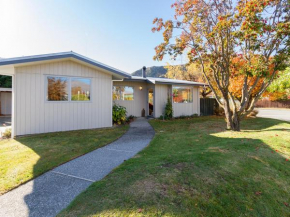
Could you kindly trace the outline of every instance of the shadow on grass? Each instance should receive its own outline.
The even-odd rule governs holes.
[[[59,207],[63,207],[62,204],[66,204],[92,183],[75,179],[71,179],[58,176],[48,171],[75,158],[85,154],[110,143],[122,136],[127,131],[128,126],[121,127],[90,130],[83,130],[66,132],[52,133],[30,136],[16,138],[15,140],[10,140],[15,146],[15,150],[11,150],[11,154],[18,155],[10,157],[17,162],[13,162],[17,168],[16,171],[20,171],[16,179],[12,174],[8,174],[13,182],[12,187],[16,187],[34,178],[31,185],[29,185],[25,188],[17,189],[13,192],[8,192],[8,194],[16,196],[15,200],[22,204],[24,201],[26,204],[26,209],[20,211],[23,213],[16,213],[15,216],[21,215],[38,216],[53,216],[57,214],[56,210],[60,211]],[[57,192],[63,192],[64,198],[58,198],[60,201],[54,201],[44,198]],[[76,191],[72,193],[66,192],[67,188],[73,187]],[[47,209],[47,204],[53,204],[51,209]],[[8,171],[15,169],[8,165],[7,165]],[[12,197],[8,200],[14,200]],[[20,149],[18,153],[16,149]],[[8,159],[7,163],[11,162]],[[19,209],[15,209],[19,212]]]
[[[86,191],[76,198],[66,210],[62,212],[60,216],[96,215],[113,216],[164,216],[288,216],[290,209],[290,186],[289,182],[290,172],[290,164],[285,157],[289,158],[290,138],[289,132],[290,124],[286,122],[269,119],[248,119],[243,122],[242,132],[225,131],[225,124],[222,118],[202,117],[198,119],[166,121],[150,121],[156,132],[156,136],[148,147],[134,158],[129,160],[104,179],[91,185]],[[276,136],[278,130],[280,135]]]
[[[273,126],[275,126],[283,124],[290,124],[290,122],[275,119],[267,118],[247,118],[246,121],[242,121],[242,129],[243,131],[248,130],[253,130],[260,131],[258,130],[265,131],[269,131],[272,130],[267,128],[271,128]],[[275,128],[275,130],[279,130],[279,128]],[[285,128],[280,128],[283,129]]]

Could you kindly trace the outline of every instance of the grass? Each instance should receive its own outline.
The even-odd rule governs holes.
[[[254,118],[243,121],[241,132],[225,131],[225,124],[223,119],[214,117],[201,117],[198,118],[168,121],[154,120],[150,122],[155,129],[156,134],[150,145],[136,156],[120,166],[102,180],[94,183],[71,203],[69,207],[61,212],[58,216],[280,216],[289,216],[290,210],[290,161],[285,160],[290,158],[290,123],[271,119]]]
[[[13,139],[0,140],[0,195],[26,182],[31,179],[36,177],[53,168],[68,161],[105,145],[115,140],[126,132],[129,126],[121,126],[112,128],[88,130],[73,131],[67,132],[51,133]]]

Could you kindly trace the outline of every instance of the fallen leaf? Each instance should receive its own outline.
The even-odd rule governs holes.
[[[263,193],[259,191],[258,191],[254,193],[257,195],[261,195]]]
[[[140,207],[140,209],[138,209],[138,213],[141,213],[143,211]]]

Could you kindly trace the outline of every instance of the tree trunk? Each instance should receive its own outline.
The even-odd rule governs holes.
[[[230,103],[226,100],[225,99],[224,106],[225,115],[227,126],[227,130],[238,131],[240,131],[240,118],[236,113],[231,111],[229,104]]]
[[[227,126],[227,130],[238,131],[240,131],[240,119],[238,115],[234,114],[233,115],[231,111],[227,111],[227,109],[225,109],[225,114]]]
[[[236,113],[234,116],[233,114],[232,121],[233,126],[231,130],[236,131],[240,131],[240,119],[238,115]]]
[[[224,107],[223,105],[224,109],[225,115],[227,126],[227,130],[231,130],[233,129],[232,116],[232,112],[231,112],[228,99],[224,99]]]
[[[224,109],[225,113],[225,115],[227,126],[227,130],[232,130],[232,121],[230,111],[229,111],[226,109]]]

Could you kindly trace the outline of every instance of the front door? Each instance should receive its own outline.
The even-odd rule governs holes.
[[[149,116],[153,116],[154,112],[154,93],[153,88],[149,88],[148,91],[148,112]]]

